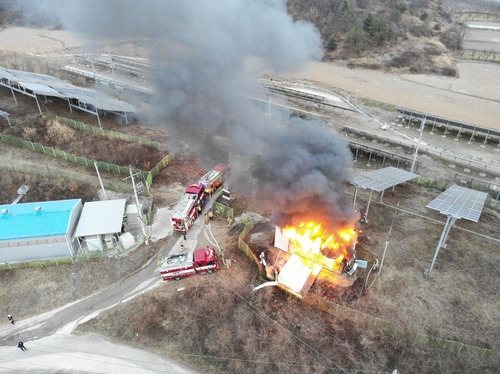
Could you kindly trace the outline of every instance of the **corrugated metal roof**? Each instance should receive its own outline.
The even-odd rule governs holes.
[[[110,200],[91,202],[85,202],[82,213],[74,236],[81,237],[97,235],[102,235],[121,232],[121,227],[125,210],[126,199],[119,199],[115,200]]]
[[[16,204],[0,205],[0,240],[28,239],[33,238],[68,234],[70,218],[74,209],[81,203],[81,199],[74,199],[70,200],[64,200],[44,202],[24,203]],[[40,206],[40,209],[35,209]]]

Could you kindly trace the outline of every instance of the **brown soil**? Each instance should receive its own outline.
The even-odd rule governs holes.
[[[0,189],[2,192],[0,195],[0,204],[10,204],[18,195],[17,190],[24,185],[29,185],[28,193],[22,198],[21,203],[68,199],[82,199],[82,202],[92,201],[96,199],[98,186],[87,183],[80,182],[76,180],[56,179],[52,177],[21,172],[9,171],[11,172],[2,171],[2,177],[0,180]]]

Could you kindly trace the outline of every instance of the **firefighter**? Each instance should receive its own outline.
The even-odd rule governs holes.
[[[15,322],[13,316],[9,314],[7,317],[9,321],[10,322],[12,323],[10,324],[14,324]]]
[[[211,222],[213,219],[213,212],[211,208],[208,213],[209,219]]]
[[[19,341],[17,347],[21,349],[23,351],[27,351],[26,347],[25,347],[23,342],[21,341]]]

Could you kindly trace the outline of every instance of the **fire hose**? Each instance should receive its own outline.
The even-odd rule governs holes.
[[[379,261],[377,258],[374,262],[367,275],[364,284],[364,288],[365,290],[369,290],[373,285],[378,276],[379,273],[376,273],[372,281],[369,286],[367,286],[369,277],[370,277],[372,271],[376,270],[379,266]]]
[[[210,224],[206,225],[203,225],[202,227],[203,233],[208,242],[215,248],[215,246],[220,254],[222,251],[220,247],[211,230]]]

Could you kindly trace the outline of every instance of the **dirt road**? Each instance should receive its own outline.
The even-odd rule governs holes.
[[[279,79],[301,79],[334,89],[344,91],[356,100],[363,98],[369,99],[399,107],[479,126],[500,130],[500,71],[500,67],[493,64],[475,63],[459,63],[457,66],[460,73],[460,78],[453,78],[425,75],[391,74],[380,71],[361,69],[351,69],[331,63],[319,62],[311,62],[296,70],[280,75]]]

